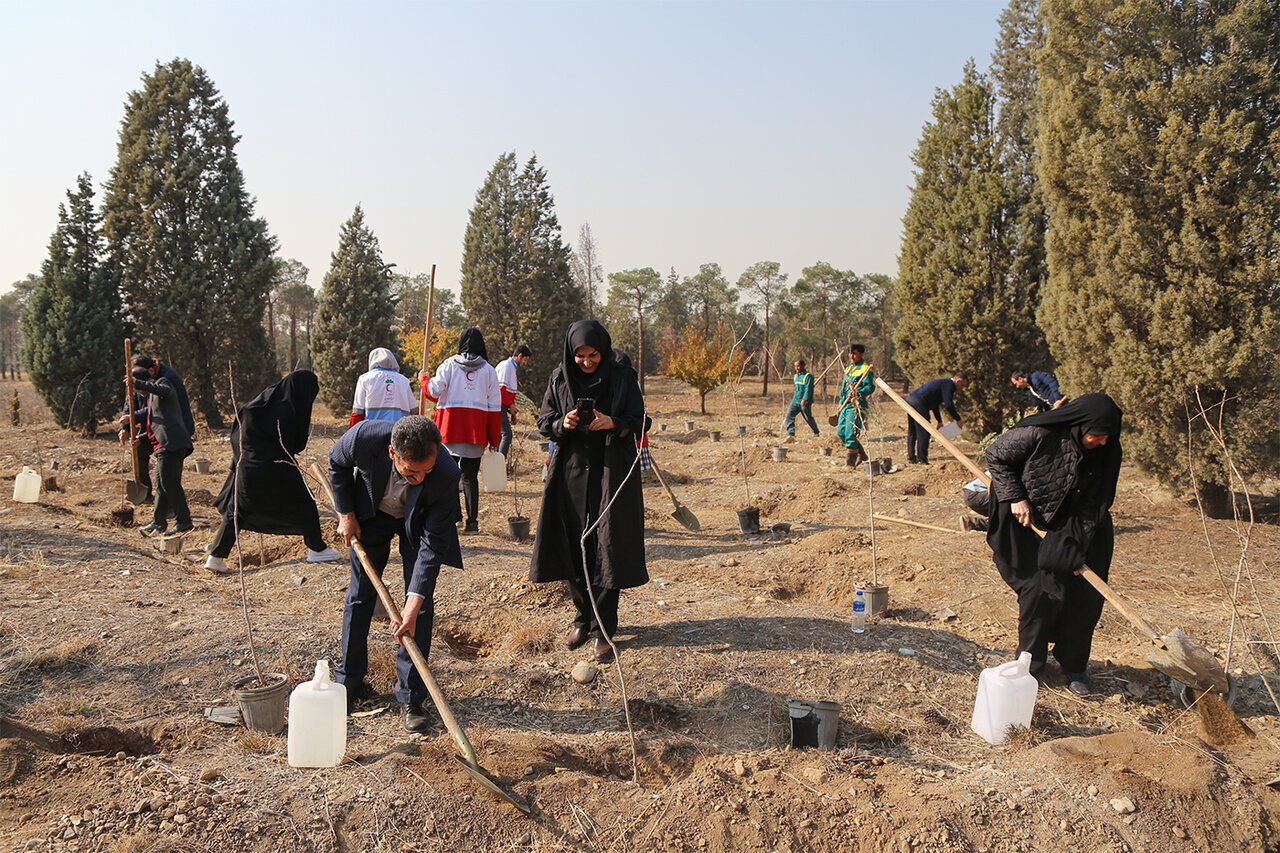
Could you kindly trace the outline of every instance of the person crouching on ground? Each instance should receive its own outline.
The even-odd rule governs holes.
[[[551,374],[538,419],[540,433],[554,442],[530,568],[530,579],[535,582],[567,581],[575,608],[574,624],[564,641],[568,649],[576,649],[592,639],[595,659],[604,663],[614,656],[609,640],[617,630],[620,590],[648,583],[643,540],[644,516],[642,487],[636,463],[636,440],[644,428],[645,412],[635,370],[614,360],[610,335],[600,323],[588,319],[574,323],[566,335],[562,362]],[[585,567],[581,542],[584,531],[600,522],[586,541]]]
[[[313,404],[319,389],[318,379],[311,370],[297,370],[286,376],[240,409],[230,435],[232,454],[231,469],[214,505],[224,514],[205,566],[218,575],[234,571],[225,561],[236,541],[238,529],[276,535],[302,535],[308,549],[307,562],[332,562],[340,559],[340,553],[325,543],[315,503],[294,457],[308,444]]]
[[[1121,410],[1109,396],[1097,392],[1076,398],[1058,409],[1025,418],[986,449],[986,460],[992,477],[990,527],[987,538],[999,573],[1016,593],[1019,607],[1018,650],[1032,653],[1031,674],[1043,678],[1050,642],[1071,691],[1081,696],[1092,692],[1087,670],[1093,635],[1105,600],[1078,572],[1085,564],[1104,580],[1108,577],[1114,542],[1114,530],[1109,510],[1114,500],[1121,461]],[[1033,527],[1045,532],[1043,540]]]

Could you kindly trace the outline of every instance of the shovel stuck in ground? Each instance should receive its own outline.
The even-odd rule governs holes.
[[[1227,696],[1231,686],[1225,669],[1211,653],[1178,628],[1162,636],[1149,624],[1130,609],[1127,603],[1097,574],[1086,566],[1077,572],[1093,586],[1141,633],[1157,647],[1148,654],[1147,661],[1164,674],[1199,691],[1211,691]],[[990,479],[986,473],[936,429],[927,418],[921,415],[877,376],[874,383],[959,461],[989,487]],[[1033,527],[1037,534],[1043,538],[1045,532]]]
[[[670,516],[686,528],[692,531],[700,531],[700,522],[694,514],[678,500],[663,478],[656,464],[651,461],[652,469],[657,476],[661,484],[673,502],[674,509]]]
[[[139,505],[144,502],[150,490],[140,482],[140,462],[137,448],[135,442],[137,438],[137,427],[134,408],[134,389],[132,371],[131,339],[125,339],[126,368],[126,395],[129,426],[129,439],[130,445],[133,477],[125,483],[127,500],[134,505]]]
[[[443,723],[453,738],[460,754],[454,757],[474,780],[491,793],[510,803],[525,814],[530,814],[531,808],[523,798],[500,787],[479,764],[474,749],[462,728],[453,714],[447,700],[428,667],[427,662],[413,638],[407,634],[400,637],[400,641],[406,649],[431,696]],[[357,538],[353,537],[349,546],[356,554],[365,573],[374,587],[380,601],[388,614],[396,614],[400,612],[378,573],[373,570],[365,551]],[[311,465],[311,471],[321,484],[332,506],[336,507],[328,480],[322,476],[317,466]]]

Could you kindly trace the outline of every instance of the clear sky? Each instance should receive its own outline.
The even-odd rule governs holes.
[[[605,272],[647,266],[691,276],[701,263],[717,261],[731,281],[756,260],[778,260],[793,283],[803,267],[820,260],[860,273],[896,273],[902,219],[913,178],[910,158],[936,89],[956,85],[970,56],[986,71],[1005,3],[970,0],[871,2],[398,2],[123,0],[9,0],[0,37],[0,118],[0,290],[40,268],[65,192],[85,170],[100,188],[114,163],[124,100],[156,64],[183,56],[203,68],[221,90],[241,139],[237,150],[248,190],[285,256],[305,263],[318,290],[343,223],[360,203],[388,261],[409,275],[437,266],[437,284],[456,289],[465,227],[476,192],[499,155],[513,150],[521,164],[534,153],[547,172],[565,242],[575,245],[581,224],[590,223]]]

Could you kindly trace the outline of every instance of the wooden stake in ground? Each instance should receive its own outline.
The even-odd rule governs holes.
[[[429,351],[433,328],[433,316],[434,284],[436,264],[432,264],[430,275],[428,301],[424,330],[423,356],[421,369],[423,374],[429,375]],[[424,416],[426,411],[427,398],[425,393],[420,393],[419,414]]]

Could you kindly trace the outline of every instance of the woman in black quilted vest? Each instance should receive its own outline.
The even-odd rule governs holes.
[[[989,446],[985,456],[992,478],[988,541],[1000,574],[1017,595],[1019,607],[1019,650],[1032,654],[1031,674],[1043,678],[1050,644],[1071,691],[1082,696],[1092,691],[1087,671],[1093,633],[1102,611],[1104,598],[1076,572],[1086,564],[1103,579],[1107,579],[1115,538],[1109,510],[1114,500],[1121,461],[1121,410],[1106,393],[1085,394],[1055,410],[1027,417]]]

